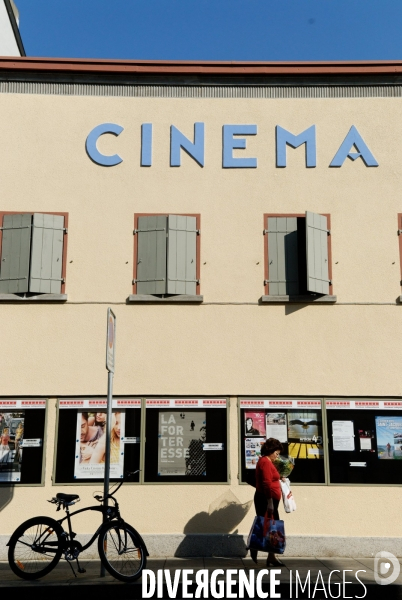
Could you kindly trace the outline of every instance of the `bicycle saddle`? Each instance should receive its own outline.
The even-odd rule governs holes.
[[[79,499],[79,496],[75,494],[69,494],[60,493],[56,494],[56,499],[63,502],[72,502],[75,500]]]

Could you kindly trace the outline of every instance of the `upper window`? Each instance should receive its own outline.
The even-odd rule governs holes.
[[[67,222],[68,215],[59,213],[55,214],[33,213],[0,213],[0,246],[1,250],[0,269],[0,294],[7,294],[29,297],[40,294],[64,295],[65,283],[66,244]]]
[[[128,298],[132,301],[150,299],[150,295],[156,299],[175,299],[203,301],[199,295],[200,285],[199,279],[200,261],[200,215],[167,215],[135,215],[135,238],[133,295]]]
[[[330,229],[330,216],[308,212],[304,214],[264,215],[265,253],[265,269],[266,279],[264,283],[266,295],[261,299],[265,301],[283,301],[301,298],[305,301],[320,300],[335,301],[336,297],[332,296]]]
[[[402,213],[398,213],[398,231],[397,231],[399,239],[399,245],[400,265],[400,284],[402,287]],[[402,295],[400,295],[399,298],[399,302],[401,302],[402,304]]]

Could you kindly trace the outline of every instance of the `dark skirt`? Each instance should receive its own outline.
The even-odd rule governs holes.
[[[264,494],[260,492],[256,491],[254,497],[254,502],[256,514],[258,516],[264,516],[267,510],[267,506],[268,500]],[[273,509],[273,516],[275,520],[279,520],[278,505],[279,507],[279,500],[272,499],[274,511]]]

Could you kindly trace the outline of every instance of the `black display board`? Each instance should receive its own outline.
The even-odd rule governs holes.
[[[259,451],[262,443],[269,437],[273,437],[281,442],[283,446],[282,456],[294,458],[295,466],[289,477],[291,483],[325,483],[325,474],[322,433],[322,412],[320,406],[308,409],[303,406],[283,407],[250,406],[246,408],[241,408],[239,429],[240,433],[241,468],[241,481],[255,486],[255,467],[260,455]]]
[[[328,448],[330,483],[343,484],[402,484],[402,410],[360,409],[327,409]],[[342,439],[342,430],[346,434]],[[349,430],[354,433],[349,434]]]
[[[0,407],[0,436],[2,443],[0,454],[0,484],[4,485],[35,484],[42,484],[43,467],[46,408],[30,408],[20,407],[20,401],[17,408]],[[24,447],[24,441],[35,445]]]
[[[95,408],[89,409],[59,408],[57,439],[57,445],[55,467],[55,483],[65,484],[84,483],[91,483],[103,481],[103,478],[97,479],[75,478],[74,474],[75,468],[76,444],[77,418],[77,414],[83,410],[89,411],[92,415]],[[125,437],[129,437],[140,438],[141,418],[141,408],[122,408],[121,411],[125,413]],[[139,470],[140,466],[140,443],[128,443],[124,445],[124,473]],[[134,476],[130,477],[130,482],[139,482],[139,473]],[[111,477],[111,481],[116,479]]]
[[[226,401],[222,401],[222,407],[215,407],[199,406],[199,408],[179,407],[156,407],[146,409],[145,477],[145,482],[169,483],[178,482],[206,483],[217,482],[226,483],[228,479],[227,456],[227,416]]]

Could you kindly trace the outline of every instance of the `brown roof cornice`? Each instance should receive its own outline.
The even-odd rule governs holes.
[[[93,59],[77,59],[20,57],[0,57],[0,71],[26,72],[58,73],[126,74],[173,75],[222,75],[260,76],[269,75],[282,76],[359,75],[395,75],[402,74],[402,61],[350,61],[316,62],[243,62],[217,61],[213,62],[195,61],[117,60]]]

